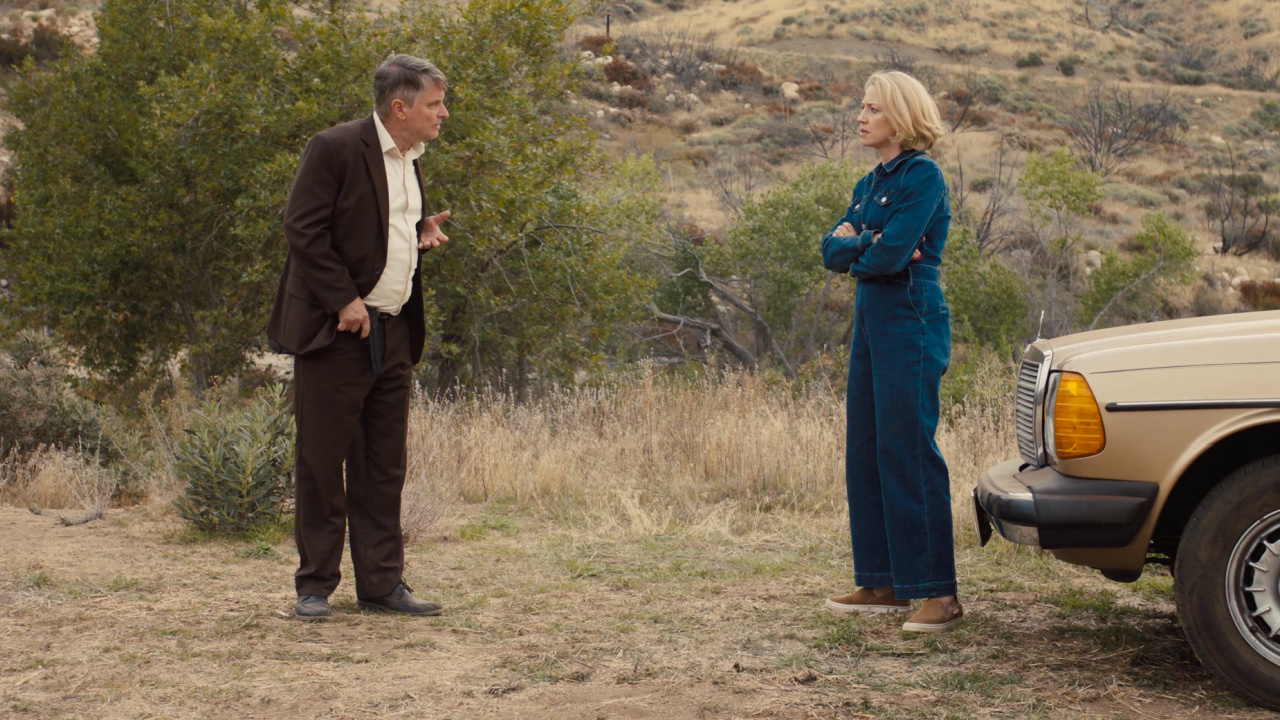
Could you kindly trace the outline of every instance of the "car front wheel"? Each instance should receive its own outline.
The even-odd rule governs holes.
[[[1228,685],[1260,704],[1280,710],[1280,454],[1250,464],[1231,474],[1202,501],[1187,524],[1180,543],[1174,574],[1178,611],[1188,639],[1203,664]]]

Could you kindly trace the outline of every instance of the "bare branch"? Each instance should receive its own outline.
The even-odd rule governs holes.
[[[727,214],[740,218],[744,201],[753,194],[755,190],[765,178],[764,162],[758,153],[746,151],[735,147],[721,150],[723,161],[718,163],[711,172],[712,186],[722,207]]]
[[[687,327],[704,332],[717,340],[744,365],[753,371],[758,370],[758,361],[751,352],[739,344],[719,325],[683,316],[670,314],[661,312],[654,303],[650,302],[649,309],[654,318],[662,322],[670,323],[680,327]]]
[[[805,116],[805,123],[813,139],[814,149],[810,150],[810,154],[825,160],[843,161],[850,152],[861,147],[859,140],[859,133],[856,115],[847,108],[832,107],[829,111],[828,116],[823,118],[823,122],[815,122],[812,116]]]
[[[1132,91],[1114,86],[1108,88],[1097,82],[1077,106],[1067,111],[1067,131],[1076,149],[1091,171],[1105,177],[1146,149],[1178,140],[1187,127],[1185,113],[1168,92],[1137,100]]]

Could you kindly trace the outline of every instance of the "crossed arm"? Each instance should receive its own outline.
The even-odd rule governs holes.
[[[860,277],[870,277],[896,273],[923,256],[920,248],[938,205],[945,197],[946,187],[940,172],[929,166],[914,166],[905,170],[909,175],[900,183],[897,199],[881,232],[855,224],[852,202],[844,217],[822,240],[823,264],[827,269]],[[855,188],[854,197],[859,197],[859,188]]]

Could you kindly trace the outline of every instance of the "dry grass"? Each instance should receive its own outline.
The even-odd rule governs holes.
[[[170,508],[158,505],[111,511],[107,520],[69,528],[19,509],[0,508],[0,703],[5,717],[198,718],[350,717],[511,718],[1018,718],[1264,717],[1216,687],[1191,656],[1174,619],[1168,573],[1154,572],[1135,586],[1120,586],[1005,542],[981,551],[969,538],[967,508],[957,505],[958,565],[968,620],[943,639],[902,634],[893,618],[837,618],[820,609],[823,596],[848,589],[851,577],[841,478],[842,400],[823,392],[801,393],[745,375],[721,381],[669,381],[647,370],[600,388],[563,391],[523,407],[493,395],[451,405],[418,400],[413,408],[408,513],[421,512],[431,528],[409,552],[407,576],[420,594],[446,603],[446,615],[426,621],[358,612],[346,582],[332,598],[338,616],[328,624],[302,624],[291,618],[293,551],[288,541],[192,541]],[[1004,413],[1006,382],[997,368],[939,435],[959,499],[979,470],[1013,451]]]
[[[22,506],[37,514],[46,510],[79,510],[79,514],[62,516],[64,523],[71,524],[99,517],[109,506],[116,487],[116,481],[112,474],[93,459],[71,450],[42,447],[25,455],[12,450],[0,465],[0,503]]]
[[[724,380],[668,381],[649,368],[601,386],[562,390],[523,406],[502,395],[487,395],[457,404],[418,399],[411,418],[414,470],[407,486],[407,512],[419,513],[419,504],[457,491],[466,503],[499,502],[542,508],[549,518],[568,520],[587,529],[616,528],[637,534],[697,531],[750,532],[772,511],[837,516],[844,512],[843,458],[844,398],[822,390],[799,393],[784,385],[771,385],[756,375],[733,375]],[[984,376],[989,386],[974,390],[984,400],[960,411],[939,430],[939,444],[950,463],[957,513],[967,513],[966,498],[980,471],[1007,457],[1014,443],[1007,417],[1008,368],[992,368]],[[968,533],[968,521],[961,519],[956,533]],[[441,518],[443,511],[435,508],[424,515]]]

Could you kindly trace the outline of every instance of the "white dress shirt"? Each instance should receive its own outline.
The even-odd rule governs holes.
[[[420,184],[412,162],[424,153],[424,144],[420,142],[410,147],[406,153],[401,153],[376,112],[373,115],[381,147],[388,185],[388,241],[386,265],[376,285],[364,299],[365,303],[386,313],[397,314],[410,297],[412,276],[417,264],[418,252],[417,224],[422,218],[422,198]]]

